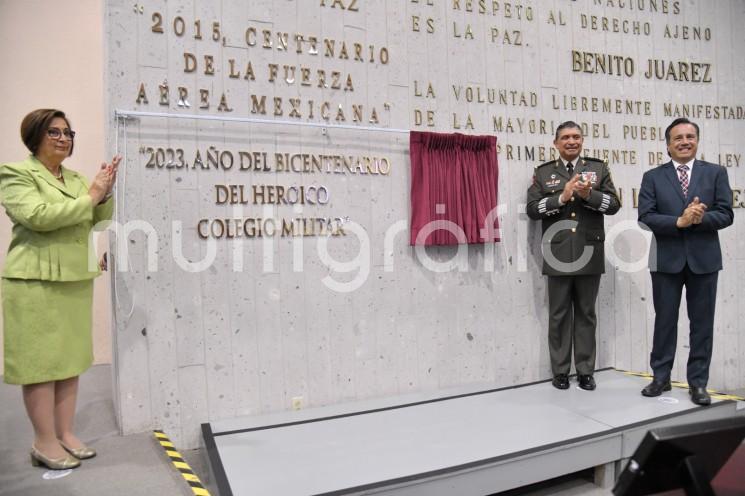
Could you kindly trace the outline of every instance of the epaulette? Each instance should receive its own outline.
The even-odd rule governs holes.
[[[547,162],[546,162],[539,165],[535,166],[535,169],[537,169],[544,166],[548,165],[552,165],[555,164],[556,160],[552,160]]]
[[[593,162],[605,163],[605,161],[604,160],[592,157],[583,157],[583,160]]]

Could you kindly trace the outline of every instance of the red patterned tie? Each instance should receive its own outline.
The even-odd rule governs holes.
[[[688,166],[684,164],[677,167],[679,174],[679,178],[682,190],[684,197],[687,197],[688,191],[689,182],[688,171]]]

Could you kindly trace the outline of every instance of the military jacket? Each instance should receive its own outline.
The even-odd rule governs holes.
[[[620,209],[620,202],[607,165],[600,160],[589,158],[579,158],[573,174],[583,174],[585,178],[591,182],[592,188],[589,196],[586,200],[575,194],[566,204],[561,205],[559,199],[565,185],[571,178],[566,168],[560,159],[547,162],[536,167],[532,184],[527,193],[527,214],[532,219],[542,221],[543,274],[551,276],[601,274],[605,270],[604,256],[604,215],[613,215]]]

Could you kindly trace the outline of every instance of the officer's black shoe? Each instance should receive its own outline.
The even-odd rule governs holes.
[[[661,395],[663,391],[671,391],[671,386],[670,381],[662,382],[653,379],[653,381],[644,388],[642,389],[641,394],[647,397],[655,397]]]
[[[565,390],[569,388],[569,380],[567,374],[558,374],[553,377],[552,384],[555,388]]]
[[[691,387],[689,390],[689,394],[691,395],[691,399],[693,403],[704,406],[711,404],[711,398],[707,391],[705,387]]]
[[[596,389],[596,384],[592,375],[582,375],[578,375],[579,387],[585,390],[591,391]]]

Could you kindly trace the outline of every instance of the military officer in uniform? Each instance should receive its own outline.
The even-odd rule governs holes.
[[[561,158],[536,166],[533,183],[528,190],[527,214],[532,219],[542,221],[543,274],[548,276],[549,321],[548,338],[554,388],[569,389],[569,375],[573,347],[575,364],[579,385],[584,390],[594,390],[596,386],[593,376],[596,354],[596,315],[595,308],[601,275],[604,271],[604,215],[613,215],[620,209],[620,203],[608,167],[601,160],[579,157],[584,143],[580,126],[576,122],[568,121],[559,125],[556,131],[554,143]]]

